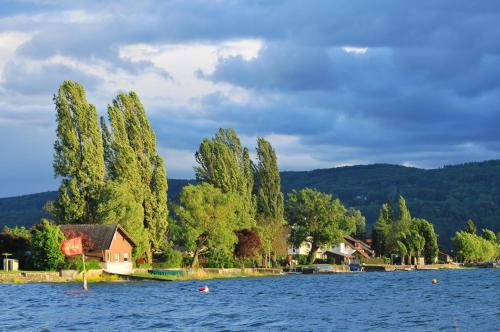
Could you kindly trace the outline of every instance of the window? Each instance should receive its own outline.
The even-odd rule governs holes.
[[[117,253],[115,255],[115,261],[118,262],[120,261],[120,255],[121,254]]]
[[[124,253],[123,255],[123,259],[126,263],[128,260],[128,253]]]
[[[109,263],[111,260],[111,256],[109,250],[107,253],[107,259],[106,259]]]

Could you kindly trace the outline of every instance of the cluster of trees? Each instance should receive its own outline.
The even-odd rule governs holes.
[[[262,257],[265,264],[286,252],[286,244],[287,230],[284,218],[284,201],[280,186],[280,180],[276,154],[270,143],[261,137],[257,141],[257,161],[255,165],[250,159],[249,150],[242,146],[239,138],[233,129],[220,129],[213,137],[204,139],[195,155],[198,166],[194,167],[198,184],[185,186],[180,193],[179,204],[175,206],[176,238],[177,244],[184,245],[195,254],[190,266],[197,264],[199,254],[203,251],[210,261],[216,265],[225,265],[235,257],[240,263],[244,259],[257,260]]]
[[[341,242],[345,235],[359,233],[364,227],[364,219],[359,211],[345,208],[342,204],[339,199],[335,199],[329,194],[322,193],[312,189],[307,188],[300,191],[293,191],[289,194],[286,207],[286,214],[291,230],[290,240],[295,247],[299,247],[305,241],[311,242],[311,249],[308,255],[308,262],[313,264],[317,250],[322,247],[334,245]]]
[[[469,219],[464,230],[457,232],[452,239],[452,245],[454,249],[455,256],[458,260],[466,263],[475,262],[482,262],[499,259],[500,257],[500,237],[492,231],[488,229],[483,229],[480,235],[477,234],[477,229],[473,221]]]
[[[155,135],[151,127],[142,104],[135,93],[120,93],[108,107],[108,121],[102,116],[99,122],[96,108],[87,102],[84,89],[80,84],[66,80],[60,87],[54,99],[57,116],[57,137],[54,147],[55,151],[53,165],[55,175],[61,179],[58,198],[47,207],[57,224],[120,223],[131,235],[138,245],[133,253],[136,258],[143,256],[151,261],[151,251],[162,250],[167,244],[168,213],[167,208],[167,185],[166,172],[163,159],[157,152]]]
[[[308,188],[290,193],[285,204],[275,151],[269,142],[262,138],[257,138],[257,164],[250,160],[248,148],[242,147],[236,132],[232,129],[220,129],[212,138],[203,140],[195,156],[198,165],[195,169],[198,184],[185,186],[181,192],[179,202],[175,209],[175,223],[170,222],[176,230],[173,242],[185,246],[195,254],[190,266],[195,266],[201,251],[212,265],[225,266],[234,258],[242,264],[244,260],[262,261],[266,266],[273,263],[277,258],[286,254],[288,240],[297,246],[306,240],[313,245],[308,261],[313,261],[315,254],[321,246],[338,244],[346,234],[364,234],[365,220],[360,211],[353,209],[346,209],[338,199],[334,199],[329,195]]]
[[[14,257],[20,261],[20,265],[22,269],[50,270],[55,270],[62,267],[67,263],[60,249],[61,242],[67,238],[58,226],[54,225],[44,218],[40,223],[35,225],[29,229],[22,227],[15,227],[13,228],[5,227],[0,234],[0,252],[10,252]],[[67,234],[69,236],[73,238],[74,234]],[[88,249],[88,242],[84,242],[87,246]]]
[[[413,261],[412,258],[424,257],[427,264],[435,262],[439,250],[436,235],[433,224],[424,219],[416,218],[412,218],[409,209],[407,208],[405,199],[399,195],[398,205],[399,215],[396,219],[390,202],[384,203],[380,209],[379,217],[372,230],[372,239],[373,247],[377,254],[383,257],[388,257],[392,254],[400,255],[402,265],[406,260],[410,265]]]

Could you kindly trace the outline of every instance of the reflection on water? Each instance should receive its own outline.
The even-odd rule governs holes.
[[[494,331],[500,326],[500,270],[428,271],[319,275],[297,275],[293,276],[204,281],[120,283],[90,284],[90,292],[79,292],[80,284],[0,284],[0,330],[58,331],[79,330],[93,331],[166,330],[191,330],[196,331],[219,330],[274,330],[327,331],[331,330],[356,331]],[[210,293],[198,293],[198,287],[209,284]],[[436,277],[440,282],[435,285],[430,281]]]

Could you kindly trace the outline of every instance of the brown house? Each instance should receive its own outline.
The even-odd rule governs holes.
[[[123,228],[118,224],[75,224],[73,225],[61,225],[60,227],[63,232],[70,229],[77,233],[83,233],[92,241],[93,245],[86,255],[88,259],[98,260],[102,268],[106,271],[114,273],[121,273],[126,274],[131,273],[133,268],[132,259],[132,249],[136,245],[134,241]]]
[[[350,247],[358,252],[361,257],[367,258],[374,257],[375,253],[368,244],[360,240],[359,240],[347,235],[348,236],[344,236],[344,243]]]

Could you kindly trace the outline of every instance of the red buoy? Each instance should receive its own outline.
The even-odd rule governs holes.
[[[200,291],[198,292],[207,293],[209,292],[209,288],[206,284],[205,286],[201,287],[198,289]]]

